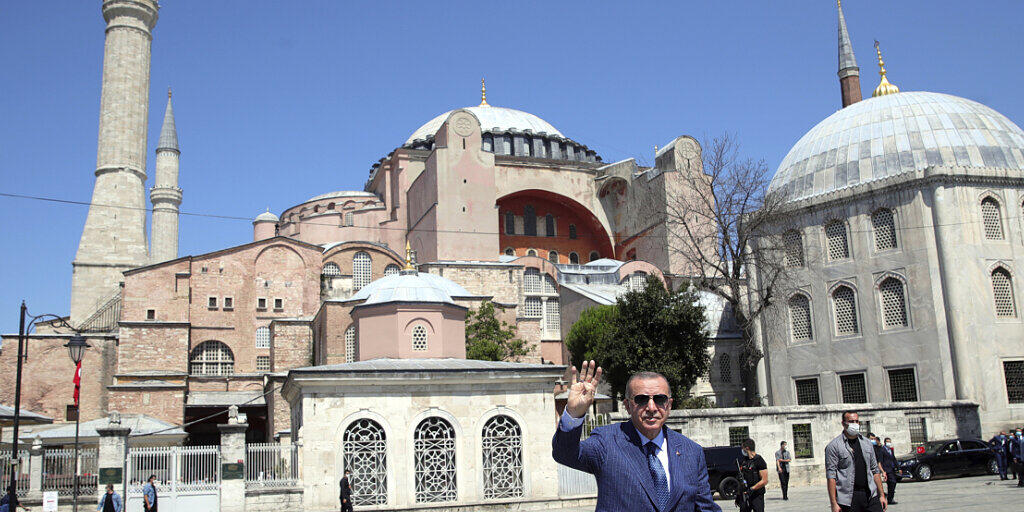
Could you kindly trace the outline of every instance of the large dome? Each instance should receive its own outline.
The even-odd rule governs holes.
[[[508,131],[512,130],[523,131],[528,129],[535,133],[545,132],[549,135],[565,138],[558,130],[546,121],[530,113],[508,108],[488,106],[478,106],[461,109],[473,113],[479,121],[483,131],[494,131],[495,127],[498,131]],[[432,119],[420,127],[406,140],[407,145],[418,139],[423,140],[434,136],[453,110],[444,113]]]
[[[986,167],[1024,170],[1024,131],[1006,117],[985,105],[959,97],[931,92],[904,92],[864,100],[840,110],[819,123],[798,141],[783,160],[768,190],[787,190],[791,200],[802,199],[844,189],[862,183],[936,166]]]

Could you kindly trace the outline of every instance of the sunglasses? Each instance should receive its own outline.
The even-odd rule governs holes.
[[[639,407],[645,407],[652,398],[655,405],[660,408],[664,408],[670,399],[669,395],[661,394],[650,396],[652,395],[637,394],[632,397],[632,401]]]

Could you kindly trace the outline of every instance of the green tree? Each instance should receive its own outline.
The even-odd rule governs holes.
[[[599,305],[584,310],[577,321],[573,324],[565,338],[565,343],[569,352],[571,363],[579,368],[584,360],[597,359],[614,340],[616,321],[618,311],[615,305]]]
[[[524,341],[515,337],[516,333],[514,326],[497,318],[495,314],[495,306],[491,301],[485,301],[475,312],[471,311],[467,316],[466,327],[466,353],[467,359],[494,361],[511,360],[529,354],[529,349]]]

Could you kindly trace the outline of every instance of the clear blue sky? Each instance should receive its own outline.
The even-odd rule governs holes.
[[[680,135],[738,134],[747,155],[764,159],[773,169],[803,133],[839,107],[835,2],[830,0],[767,2],[457,2],[225,1],[165,0],[153,41],[149,143],[150,182],[167,87],[172,85],[182,155],[180,184],[184,191],[182,211],[251,217],[268,208],[277,213],[316,194],[343,189],[361,190],[371,165],[399,145],[420,125],[443,111],[479,103],[479,78],[487,77],[489,103],[533,112],[610,161],[631,157],[650,164],[654,148]],[[47,2],[6,2],[0,9],[0,117],[0,192],[89,201],[94,179],[104,28],[98,0],[63,0]],[[844,6],[867,96],[877,83],[873,38],[881,40],[890,80],[903,89],[946,92],[983,102],[1024,125],[1022,4],[1018,1],[848,0]],[[67,313],[72,262],[85,217],[86,207],[0,197],[2,247],[0,254],[0,333],[17,332],[18,303],[25,298],[32,312]],[[251,224],[245,221],[182,216],[179,254],[197,254],[251,241]]]

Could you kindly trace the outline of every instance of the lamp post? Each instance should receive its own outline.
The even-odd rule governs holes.
[[[80,465],[79,460],[79,438],[80,416],[80,397],[76,402],[76,417],[74,451],[75,470],[73,484],[73,511],[77,512],[78,508],[79,484]],[[64,345],[68,350],[69,355],[76,367],[76,372],[78,372],[78,366],[82,359],[85,349],[90,347],[83,336],[77,333]],[[80,374],[75,376],[80,379]]]
[[[32,315],[28,314],[26,305],[23,300],[20,307],[20,314],[16,369],[16,376],[13,425],[12,432],[12,448],[11,461],[19,461],[19,438],[21,385],[24,360],[28,358],[27,349],[27,337],[34,326],[41,320],[47,320],[58,326],[74,331],[64,318],[51,314]],[[11,464],[10,484],[12,503],[17,500],[17,488],[18,464]],[[70,341],[80,340],[75,343],[83,345],[83,349],[89,346],[76,330]],[[81,349],[78,356],[81,357]]]

